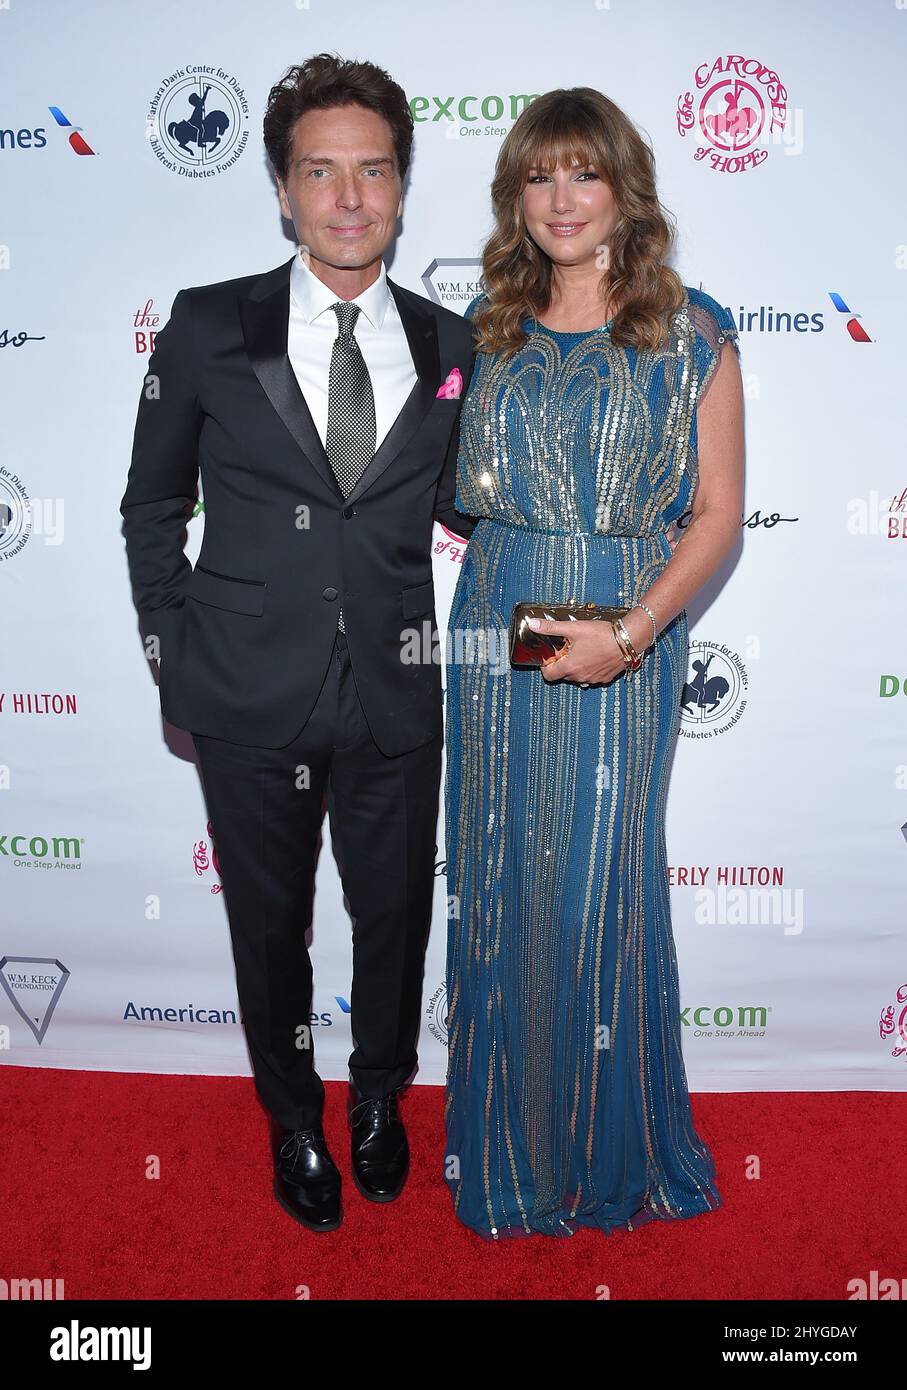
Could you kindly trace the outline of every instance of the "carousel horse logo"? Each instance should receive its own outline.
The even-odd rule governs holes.
[[[230,123],[225,111],[218,109],[205,112],[205,105],[211,88],[209,83],[202,93],[188,92],[187,99],[192,111],[188,118],[178,121],[173,119],[168,126],[167,133],[182,151],[190,155],[195,152],[189,148],[193,145],[211,155],[220,145]]]
[[[197,877],[202,878],[210,885],[210,893],[217,895],[223,890],[220,875],[220,867],[214,842],[212,826],[209,820],[206,827],[206,838],[201,838],[194,843],[193,850],[193,865]]]
[[[704,61],[694,69],[690,88],[678,97],[675,115],[678,133],[683,138],[694,130],[701,140],[694,150],[694,158],[719,173],[741,173],[757,167],[768,158],[770,144],[780,142],[787,119],[787,92],[777,72],[757,58],[740,54],[726,54]]]
[[[727,647],[713,643],[689,641],[691,675],[684,683],[681,694],[681,721],[680,732],[691,738],[710,738],[734,726],[746,707],[747,672],[740,658]]]
[[[205,66],[179,70],[164,80],[153,99],[146,123],[146,134],[153,151],[165,166],[185,177],[207,177],[232,166],[248,142],[248,106],[242,89],[234,78],[220,69]]]
[[[907,1059],[907,982],[897,989],[895,1002],[888,1002],[881,1011],[879,1021],[879,1036],[884,1042],[892,1044],[890,1054],[893,1058]]]

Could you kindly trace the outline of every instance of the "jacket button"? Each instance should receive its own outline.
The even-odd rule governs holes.
[[[326,600],[335,600],[338,596],[338,591],[336,588],[328,586],[323,591],[323,598]]]
[[[343,510],[342,514],[345,519],[351,519],[355,514],[355,508],[351,506],[346,506]]]

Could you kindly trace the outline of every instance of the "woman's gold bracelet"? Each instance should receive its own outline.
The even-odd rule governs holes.
[[[652,621],[653,631],[653,645],[657,638],[657,626],[654,614],[650,608],[644,603],[641,602],[636,605],[645,611],[646,611]]]
[[[642,657],[634,648],[628,632],[621,618],[617,618],[611,624],[619,648],[625,664],[625,674],[639,669],[642,662]]]

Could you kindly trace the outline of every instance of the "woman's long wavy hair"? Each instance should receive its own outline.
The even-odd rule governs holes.
[[[521,324],[526,317],[540,317],[549,306],[553,263],[527,233],[521,199],[531,170],[546,172],[575,164],[590,166],[609,185],[620,217],[608,242],[607,266],[602,273],[602,303],[611,300],[614,320],[610,332],[615,345],[659,349],[668,338],[667,318],[683,304],[684,288],[678,274],[663,263],[674,242],[673,221],[657,196],[653,153],[624,112],[596,89],[582,87],[554,90],[538,97],[522,111],[501,146],[491,190],[496,225],[482,253],[482,284],[488,299],[473,314],[478,350],[511,354],[527,340]]]

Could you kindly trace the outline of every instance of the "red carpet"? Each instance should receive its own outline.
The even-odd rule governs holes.
[[[267,1121],[249,1080],[3,1067],[0,1071],[0,1153],[4,1219],[0,1225],[0,1277],[64,1278],[66,1298],[290,1300],[304,1284],[313,1299],[595,1299],[602,1284],[614,1299],[845,1299],[851,1278],[902,1276],[907,1229],[907,1193],[900,1169],[907,1101],[902,1095],[858,1092],[695,1095],[696,1126],[713,1151],[724,1207],[688,1221],[653,1222],[637,1231],[486,1243],[458,1223],[440,1174],[443,1143],[441,1088],[411,1087],[402,1105],[414,1160],[407,1186],[398,1202],[383,1207],[361,1199],[350,1178],[343,1085],[329,1082],[325,1126],[332,1152],[344,1176],[345,1224],[335,1233],[313,1236],[284,1215],[272,1196]],[[160,1180],[145,1178],[149,1155],[160,1158]],[[745,1177],[754,1155],[762,1170],[758,1181]]]

